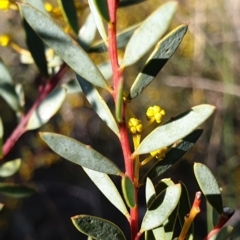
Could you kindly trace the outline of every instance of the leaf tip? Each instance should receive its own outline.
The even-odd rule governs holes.
[[[40,137],[43,141],[45,141],[45,136],[49,133],[45,132],[40,132],[38,133]]]
[[[176,3],[174,4],[178,6],[179,5],[179,1],[175,0],[177,1],[173,1],[173,4]]]
[[[40,132],[38,133],[41,138],[43,137],[44,133],[45,132]]]
[[[27,4],[22,2],[17,1],[15,3],[20,6],[20,5]]]
[[[15,2],[18,6],[21,11],[21,9],[22,7],[29,6],[29,4],[22,2]]]
[[[233,215],[235,212],[235,210],[229,207],[224,207],[223,210],[223,214],[226,218],[230,219]]]
[[[171,1],[165,4],[167,4],[171,5],[175,8],[175,12],[179,4],[179,1],[175,0],[176,1]]]

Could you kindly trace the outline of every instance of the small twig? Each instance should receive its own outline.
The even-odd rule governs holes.
[[[208,240],[213,236],[218,233],[221,229],[232,216],[233,215],[235,211],[232,209],[227,207],[223,209],[223,212],[219,217],[218,223],[216,225],[208,234],[203,240]]]
[[[3,152],[2,157],[0,161],[3,161],[4,157],[10,152],[20,137],[27,131],[26,127],[29,120],[33,113],[46,97],[56,86],[66,71],[66,64],[63,64],[62,66],[56,75],[51,78],[45,85],[40,88],[38,97],[31,108],[30,109],[27,114],[22,117],[20,122],[16,127],[12,133],[8,138],[4,144],[3,147]]]
[[[142,236],[142,232],[139,232],[136,236],[134,240],[140,240],[141,236]]]
[[[184,222],[184,224],[182,228],[181,232],[179,236],[179,240],[183,240],[185,239],[189,229],[193,221],[196,216],[200,211],[201,196],[201,192],[197,192],[195,196],[195,198],[191,209],[189,214],[185,217]]]

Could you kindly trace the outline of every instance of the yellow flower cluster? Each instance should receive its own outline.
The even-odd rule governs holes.
[[[157,123],[161,123],[162,119],[162,118],[165,114],[165,109],[164,111],[161,107],[154,105],[156,106],[152,106],[147,109],[146,116],[148,120],[156,121]]]
[[[8,10],[10,6],[10,2],[7,0],[1,0],[0,3],[0,10],[8,11],[6,10]]]
[[[158,159],[163,159],[164,158],[166,153],[168,149],[169,148],[165,147],[163,148],[162,148],[158,150],[151,152],[150,153],[152,157],[156,157]]]
[[[143,129],[143,126],[141,120],[134,118],[130,118],[128,122],[128,127],[129,131],[133,134],[137,134],[142,133]]]
[[[162,148],[158,150],[150,152],[150,155],[145,159],[141,162],[141,166],[143,166],[150,162],[153,158],[158,158],[156,159],[160,160],[164,159],[166,153],[168,149],[169,148],[166,147]]]
[[[8,46],[11,40],[10,36],[5,34],[4,35],[0,35],[0,44],[3,48],[4,47]]]
[[[16,10],[18,10],[18,8],[16,4],[15,5],[15,1],[11,0],[0,0],[0,10],[7,11],[11,8],[11,9]]]
[[[44,4],[44,6],[45,8],[47,12],[48,12],[54,16],[54,17],[58,17],[61,16],[61,11],[59,7],[54,7],[51,3],[47,2]]]
[[[51,4],[47,2],[43,4],[45,5],[44,6],[47,12],[51,12],[53,9],[53,8],[52,4]]]

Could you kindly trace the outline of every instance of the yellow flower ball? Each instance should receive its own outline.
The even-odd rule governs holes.
[[[10,36],[8,35],[0,35],[0,45],[4,47],[8,46],[11,40]]]
[[[9,9],[10,5],[10,4],[9,0],[1,0],[0,3],[0,10],[2,10],[7,11]]]
[[[154,119],[154,121],[157,121],[155,122],[160,123],[162,120],[162,118],[165,114],[165,110],[163,110],[160,106],[154,105],[156,106],[151,106],[147,109],[146,116],[148,120],[150,120]]]
[[[143,126],[141,122],[141,120],[134,118],[130,118],[128,122],[128,127],[129,131],[133,134],[141,133],[143,130]]]

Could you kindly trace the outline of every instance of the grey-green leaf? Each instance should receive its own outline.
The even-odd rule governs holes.
[[[14,159],[16,160],[12,160],[5,163],[0,166],[0,177],[9,177],[16,173],[19,169],[21,164],[21,159]]]
[[[138,23],[136,24],[131,26],[123,30],[123,31],[118,34],[117,35],[117,46],[120,50],[120,48],[124,48],[127,44],[129,40],[133,34],[136,29],[138,29],[141,24],[142,23]]]
[[[123,103],[123,79],[120,79],[121,83],[120,82],[116,98],[115,111],[116,120],[120,123],[124,122],[123,121],[122,111],[123,107],[122,109]]]
[[[11,85],[13,84],[13,82],[12,78],[8,69],[3,62],[1,58],[0,59],[0,83],[7,83]]]
[[[45,47],[42,40],[30,26],[26,20],[23,20],[23,24],[26,34],[26,42],[29,50],[31,54],[33,59],[39,70],[43,75],[48,76],[48,71],[47,62],[45,54]]]
[[[161,225],[161,226],[152,230],[154,237],[155,240],[164,240],[162,239],[166,240],[170,240],[166,238],[166,236],[163,225]]]
[[[169,146],[179,140],[183,138],[189,134],[200,125],[214,112],[215,108],[214,106],[206,104],[202,104],[194,107],[190,110],[178,116],[168,123],[162,126],[158,127],[154,130],[140,143],[139,147],[135,150],[134,155],[137,155],[151,152],[164,147]]]
[[[179,212],[178,213],[179,221],[181,228],[184,224],[184,219],[186,215],[190,213],[191,208],[189,196],[188,191],[185,185],[181,182],[180,182],[182,186],[182,192],[180,200]]]
[[[107,125],[117,136],[119,135],[119,131],[118,126],[111,112],[106,103],[97,90],[92,84],[88,82],[84,79],[81,76],[77,75],[77,79],[81,87],[82,91],[83,91],[92,107],[99,116]]]
[[[98,8],[95,3],[95,0],[88,0],[89,7],[93,16],[96,25],[99,33],[102,39],[107,46],[108,44],[108,40],[104,24],[103,19],[100,13]]]
[[[145,231],[144,238],[146,240],[156,240],[153,234],[153,231],[151,230],[147,231]]]
[[[119,211],[123,213],[124,216],[126,216],[126,218],[129,218],[129,214],[127,209],[120,194],[119,193],[116,187],[108,175],[104,173],[91,170],[87,168],[83,167],[83,169],[89,177],[104,195]]]
[[[99,69],[102,74],[106,80],[107,80],[111,79],[112,75],[113,75],[111,65],[112,64],[108,61],[109,62],[105,62],[99,65],[98,66]]]
[[[29,50],[33,59],[39,70],[44,76],[48,76],[48,71],[47,62],[45,54],[45,47],[43,42],[41,39],[32,28],[24,18],[23,20],[23,25],[25,30],[26,36],[26,42]]]
[[[201,135],[203,131],[202,129],[196,129],[191,133],[187,136],[173,145],[171,149],[167,152],[164,159],[160,161],[157,161],[146,173],[141,179],[139,183],[143,184],[148,176],[151,180],[163,174],[164,173],[176,163],[180,160],[185,153],[189,151]]]
[[[145,232],[144,231],[153,229],[159,226],[165,222],[165,221],[173,211],[176,207],[179,201],[179,200],[181,193],[181,187],[180,183],[175,185],[167,187],[161,194],[157,195],[159,196],[155,199],[154,204],[155,208],[146,212],[141,225],[141,232]]]
[[[164,225],[163,227],[165,232],[166,239],[171,240],[172,240],[175,229],[175,226],[177,218],[177,216],[178,208],[179,204],[170,215],[168,219]]]
[[[220,214],[213,208],[212,207],[210,208],[207,206],[209,209],[210,210],[207,210],[212,212],[211,216],[212,214],[212,225],[214,226],[218,223],[219,219],[219,217],[222,215],[218,215]],[[210,216],[210,213],[209,214]]]
[[[211,237],[209,240],[225,240],[229,239],[230,235],[231,236],[233,229],[233,227],[231,226],[224,226],[221,230]]]
[[[77,11],[73,0],[58,0],[58,3],[60,7],[66,22],[68,23],[71,28],[74,32],[76,34],[77,34],[79,29],[78,24]]]
[[[139,27],[140,24],[136,24],[126,29],[118,34],[117,35],[117,49],[125,47],[130,38],[135,30]],[[95,44],[89,49],[89,52],[98,52],[96,53],[106,52],[107,50],[107,48],[104,42],[102,41],[100,41]]]
[[[110,90],[110,88],[96,66],[81,47],[72,39],[57,25],[47,16],[38,10],[27,4],[19,3],[19,6],[24,17],[29,24],[43,40],[46,44],[50,47],[77,73],[85,79],[95,85]]]
[[[126,202],[128,206],[128,207],[132,208],[136,206],[135,196],[134,185],[130,178],[126,175],[125,174],[122,178],[122,182],[121,183],[123,195]]]
[[[97,240],[126,240],[126,239],[123,233],[120,228],[113,223],[107,220],[93,216],[87,215],[78,215],[71,218],[71,219],[75,227],[81,232]]]
[[[81,27],[78,34],[78,41],[82,48],[86,51],[88,51],[95,37],[97,28],[93,17],[91,13],[87,16],[87,17],[84,23]]]
[[[155,198],[156,196],[156,192],[154,186],[152,182],[148,177],[146,181],[146,187],[145,192],[146,204],[148,208],[152,202]]]
[[[94,3],[99,12],[99,13],[103,19],[104,19],[108,22],[110,22],[109,12],[108,8],[108,4],[107,0],[94,0]]]
[[[20,106],[23,108],[25,104],[25,99],[24,90],[22,84],[18,83],[15,85],[15,91],[18,97],[18,101]]]
[[[58,111],[65,99],[66,95],[66,89],[62,87],[58,87],[60,88],[56,88],[53,92],[49,94],[39,106],[33,113],[30,118],[26,127],[27,130],[31,130],[36,129],[40,127],[49,121],[50,118]]]
[[[157,196],[168,187],[174,185],[174,182],[170,179],[172,178],[164,178],[162,179],[156,184],[155,189]]]
[[[1,59],[0,57],[0,95],[14,111],[19,111],[21,108],[18,101],[18,97],[15,91],[15,87],[13,84],[12,78],[7,68]]]
[[[194,173],[201,190],[207,199],[208,201],[216,211],[220,214],[223,212],[223,205],[222,201],[221,192],[218,184],[217,181],[212,173],[209,168],[205,165],[201,163],[195,163],[194,166]]]
[[[1,118],[0,119],[0,158],[1,158],[3,153],[2,152],[3,138],[4,130]]]
[[[159,193],[160,195],[162,191],[163,191],[168,187],[174,185],[174,182],[169,178],[166,178],[162,179],[158,182],[156,186],[154,186],[155,188],[155,195],[152,196],[154,197],[149,198],[147,204],[147,208],[150,210],[154,209],[156,204],[158,204],[158,199]],[[147,188],[148,186],[147,185],[148,181],[146,184],[146,192],[148,191]]]
[[[159,227],[152,230],[156,240],[172,240],[173,235],[175,228],[176,221],[177,217],[178,207],[176,207],[173,212],[172,212],[168,218],[164,223],[164,224]]]
[[[144,68],[141,71],[138,75],[132,86],[130,90],[130,98],[134,98],[140,94],[144,89],[144,88],[150,84],[169,59],[174,53],[180,44],[184,36],[187,31],[188,26],[186,25],[182,25],[178,27],[177,27],[162,39],[160,40],[152,53],[145,64]]]
[[[51,149],[64,158],[74,163],[87,168],[97,171],[109,174],[117,175],[121,175],[123,174],[119,168],[111,161],[89,146],[77,141],[73,139],[59,134],[51,133],[40,133],[40,137],[46,142]]]
[[[29,50],[33,59],[39,70],[43,75],[47,77],[48,75],[48,70],[46,57],[45,52],[45,48],[44,44],[42,40],[31,27],[25,19],[23,21],[23,25],[25,30],[26,36],[26,42]],[[46,10],[42,1],[40,0],[24,0],[24,2],[28,4],[33,6],[43,13],[49,16]]]
[[[29,186],[17,184],[9,183],[0,183],[0,194],[4,194],[3,195],[15,198],[21,198],[28,197],[36,192],[37,191],[33,188]]]
[[[0,138],[2,138],[4,134],[4,130],[2,120],[0,116]]]
[[[25,30],[26,36],[26,41],[28,48],[35,63],[39,70],[43,75],[48,76],[48,70],[46,57],[45,52],[45,47],[43,42],[41,39],[35,32],[27,22],[26,20],[23,20],[23,25]],[[24,2],[32,6],[40,11],[50,17],[48,13],[45,8],[42,0],[24,0]],[[21,55],[22,59],[24,58],[24,55]]]
[[[45,14],[49,16],[49,15],[45,8],[44,4],[42,0],[24,0],[22,1],[32,6],[40,11]]]
[[[122,68],[131,65],[135,63],[155,45],[163,35],[167,29],[175,12],[177,8],[177,2],[171,1],[161,6],[152,14],[147,18],[133,35],[127,44],[122,64]]]
[[[0,95],[7,103],[15,112],[19,112],[21,109],[20,105],[18,101],[18,97],[15,90],[15,86],[11,84],[7,83],[4,83],[0,82]]]

